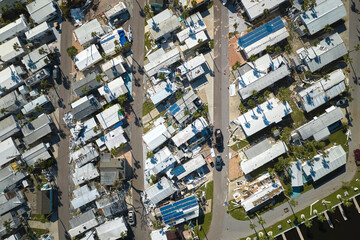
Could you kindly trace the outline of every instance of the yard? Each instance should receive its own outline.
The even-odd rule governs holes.
[[[212,219],[212,210],[211,212],[204,215],[200,216],[198,221],[199,225],[200,226],[198,226],[194,227],[194,232],[199,236],[200,240],[205,239],[208,232],[209,232]],[[206,184],[205,188],[200,188],[201,190],[205,189],[205,196],[207,200],[211,200],[212,203],[213,199],[213,190],[214,186],[213,181],[211,181]],[[211,210],[213,206],[212,204],[211,208]],[[201,226],[201,229],[198,227]]]
[[[147,101],[143,103],[143,107],[142,114],[144,116],[151,112],[154,108],[155,110],[155,105],[153,104],[151,100],[147,100]]]
[[[236,152],[248,145],[250,144],[245,140],[242,140],[238,142],[230,147],[232,150]]]

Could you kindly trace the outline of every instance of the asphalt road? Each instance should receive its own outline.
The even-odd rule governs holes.
[[[142,10],[145,4],[145,0],[135,0],[133,4],[133,10],[129,23],[131,24],[133,36],[133,44],[132,48],[133,54],[133,60],[132,64],[133,70],[133,79],[132,77],[133,85],[132,90],[133,92],[132,113],[130,124],[131,124],[131,138],[130,143],[132,147],[132,158],[133,174],[132,185],[133,207],[135,210],[137,222],[136,226],[132,228],[134,236],[134,239],[151,239],[147,227],[147,217],[145,214],[140,195],[144,188],[143,150],[142,145],[142,128],[141,124],[142,112],[142,108],[144,96],[144,86],[143,82],[144,78],[143,66],[144,62],[144,34],[145,22]]]
[[[348,108],[351,120],[350,129],[352,133],[349,145],[349,155],[345,172],[316,189],[312,189],[296,198],[299,204],[294,209],[294,211],[299,211],[308,206],[315,201],[325,197],[330,193],[335,191],[341,187],[343,182],[351,181],[356,171],[353,152],[355,148],[360,148],[360,118],[359,113],[360,97],[360,71],[358,64],[360,61],[360,53],[353,50],[355,45],[360,44],[360,15],[353,9],[360,9],[360,2],[352,1],[354,8],[350,3],[349,18],[349,39],[350,55],[353,60],[350,66],[350,72],[349,77],[353,100]],[[210,240],[220,239],[229,240],[245,237],[255,232],[249,228],[250,221],[239,221],[234,219],[224,211],[224,198],[227,194],[227,186],[226,178],[228,175],[226,166],[222,173],[214,172],[214,196],[213,217],[210,231],[207,237]],[[224,69],[228,69],[223,65],[229,61],[225,58],[228,52],[227,46],[224,45],[227,39],[222,37],[228,32],[226,28],[219,29],[219,27],[215,29],[215,76],[214,93],[215,105],[214,114],[215,118],[214,129],[221,127],[226,142],[227,127],[228,119],[224,120],[224,116],[228,116],[228,108],[223,101],[228,99],[228,91],[223,89],[228,82],[223,73]],[[262,217],[266,222],[265,227],[269,226],[291,215],[291,213],[284,213],[284,208],[290,208],[287,202],[262,215]],[[227,19],[225,19],[225,8],[221,6],[220,1],[215,1],[215,26],[227,26]],[[222,154],[224,160],[229,161],[223,156],[229,152],[227,150]],[[255,222],[258,231],[262,230],[257,222]],[[221,25],[219,22],[221,18]]]
[[[59,231],[59,239],[62,240],[67,239],[66,231],[69,229],[70,210],[69,187],[69,141],[66,137],[60,138],[57,163],[58,167],[58,172],[57,183],[59,190],[59,205],[58,209]],[[59,107],[59,117],[60,127],[59,132],[63,132],[65,133],[68,131],[63,120],[64,113],[70,110],[70,105],[69,107],[71,92],[68,77],[72,70],[71,67],[71,60],[66,51],[67,48],[72,45],[72,32],[74,28],[70,22],[66,21],[62,23],[61,45],[60,50],[61,55],[60,60],[61,77],[58,83],[59,96],[63,101],[64,108]]]
[[[222,231],[224,227],[225,208],[224,203],[226,200],[228,185],[227,187],[228,165],[229,161],[228,156],[229,150],[226,144],[228,140],[229,109],[229,92],[228,88],[229,84],[228,77],[229,71],[228,40],[227,36],[228,32],[228,9],[221,4],[220,0],[216,0],[214,3],[214,27],[214,53],[215,57],[214,62],[214,70],[215,74],[214,83],[214,130],[220,128],[222,132],[224,140],[224,150],[221,154],[224,164],[221,171],[214,170],[213,179],[214,177],[214,185],[213,216],[210,230],[207,236],[209,240],[216,240],[221,239]]]

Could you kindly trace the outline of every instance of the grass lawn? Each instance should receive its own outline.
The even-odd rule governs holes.
[[[250,144],[246,141],[245,140],[241,140],[241,141],[235,144],[230,147],[233,151],[237,152],[238,151],[244,147]]]
[[[44,234],[49,233],[49,230],[43,229],[31,228],[31,231],[35,233],[37,238],[41,238],[39,237]]]
[[[248,218],[245,211],[243,207],[239,207],[235,206],[235,204],[231,201],[228,202],[229,206],[228,209],[231,216],[236,219],[239,220],[244,221],[248,220]]]
[[[38,221],[43,222],[41,223],[49,222],[51,221],[44,216],[46,215],[38,214],[33,214],[32,212],[31,216],[31,220]]]
[[[151,100],[147,100],[147,101],[143,103],[142,115],[144,116],[151,112],[154,108],[155,110],[155,105],[153,104]]]
[[[329,147],[334,145],[335,142],[338,146],[340,144],[347,153],[349,150],[347,139],[347,137],[345,133],[344,134],[343,129],[340,130],[330,135],[328,138],[330,142],[331,143],[327,146]]]
[[[206,193],[205,196],[207,200],[212,199],[213,199],[213,193],[214,183],[215,182],[211,181],[207,183],[205,189]]]
[[[144,37],[145,41],[144,45],[146,46],[147,50],[146,49],[145,53],[151,49],[152,47],[152,40],[150,36],[150,32],[146,32]]]
[[[199,217],[198,222],[199,224],[200,225],[195,227],[194,226],[194,230],[195,234],[198,234],[200,240],[205,239],[208,232],[209,232],[212,219],[212,209],[211,212]],[[213,187],[214,189],[213,181],[211,181],[207,183],[205,187],[206,194],[205,195],[207,200],[211,200],[212,203],[213,197]],[[211,209],[212,207],[213,209],[213,204],[211,203]],[[201,230],[199,230],[199,226],[202,226],[201,227]]]
[[[294,128],[296,128],[306,123],[307,121],[305,117],[304,112],[301,111],[297,106],[295,102],[291,99],[289,101],[289,105],[290,105],[292,110],[291,117],[293,120],[294,124]]]

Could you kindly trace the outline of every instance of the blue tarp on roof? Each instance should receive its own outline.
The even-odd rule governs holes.
[[[125,37],[125,32],[122,30],[118,30],[118,33],[121,45],[123,46],[127,41]]]
[[[172,225],[178,220],[184,218],[185,218],[185,220],[188,215],[192,215],[194,213],[187,213],[189,214],[184,213],[185,210],[198,206],[198,203],[195,196],[192,196],[181,200],[167,205],[163,207],[160,207],[160,211],[165,224]]]
[[[269,35],[285,27],[285,26],[281,18],[282,17],[278,17],[268,22],[243,36],[238,39],[238,43],[240,47],[245,48],[251,45]]]
[[[85,17],[82,9],[80,8],[76,8],[74,9],[70,9],[70,11],[71,15],[74,20],[79,20],[84,18]]]

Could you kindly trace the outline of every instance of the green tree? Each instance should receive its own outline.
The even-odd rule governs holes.
[[[130,51],[131,47],[131,43],[129,42],[125,42],[123,46],[122,45],[122,49],[123,53],[128,53],[126,52]]]
[[[330,80],[330,75],[329,74],[325,74],[322,78],[326,81]]]
[[[103,78],[104,77],[100,74],[98,74],[97,76],[96,74],[95,80],[96,78],[97,82],[101,82]]]
[[[257,100],[260,104],[265,102],[265,101],[264,97],[260,96],[257,98]]]
[[[24,119],[24,115],[21,113],[19,113],[16,115],[18,120],[23,120]]]
[[[158,180],[155,174],[152,174],[150,177],[151,180],[153,184],[157,183],[158,181]]]
[[[253,99],[249,99],[247,102],[247,105],[252,108],[253,107],[255,106],[255,101]]]
[[[188,10],[184,10],[181,15],[181,16],[183,19],[187,19],[189,17],[189,13]]]
[[[67,47],[67,52],[70,58],[74,58],[78,53],[78,49],[77,51],[76,47],[72,46],[68,48]]]
[[[86,86],[84,86],[81,90],[81,92],[84,96],[88,91],[88,90]]]
[[[155,154],[151,151],[148,151],[146,155],[147,158],[152,158],[154,155]]]
[[[275,49],[273,48],[275,47],[270,45],[266,47],[266,52],[270,54],[272,54],[273,53]]]
[[[40,106],[36,106],[35,109],[36,112],[41,112],[43,108]]]
[[[321,223],[322,222],[326,221],[326,216],[325,218],[324,214],[320,214],[318,215],[318,219]]]
[[[197,4],[196,0],[192,0],[191,3],[191,4],[194,9],[197,5]]]
[[[248,60],[251,62],[253,62],[257,60],[259,58],[255,55],[251,55]]]
[[[263,11],[263,15],[266,16],[268,16],[270,12],[269,9],[264,9]]]
[[[290,89],[289,88],[281,87],[279,90],[279,98],[282,102],[289,101],[290,99],[290,97],[292,93]]]
[[[351,200],[347,199],[344,201],[344,206],[347,207],[351,207],[353,204]]]
[[[287,44],[285,47],[285,52],[286,50],[289,54],[290,53],[292,48],[291,49],[291,45]]]
[[[116,154],[117,154],[119,149],[114,147],[114,149],[113,147],[110,151],[111,155],[116,156]]]
[[[304,34],[307,35],[309,34],[309,32],[308,28],[305,28],[303,31]]]
[[[106,55],[106,53],[102,53],[101,55],[102,57],[105,61],[110,59],[110,56]]]
[[[91,35],[92,38],[96,38],[97,36],[97,32],[92,32]]]
[[[48,87],[48,81],[45,79],[40,82],[40,86],[45,89],[46,88]]]
[[[238,25],[239,24],[235,22],[233,25],[235,32],[237,29]]]
[[[250,227],[251,229],[255,229],[257,227],[254,223],[250,223]]]
[[[312,77],[312,72],[310,71],[306,71],[305,74],[306,77],[308,78]]]
[[[278,47],[275,47],[275,51],[278,55],[279,54],[282,52],[282,48],[280,46],[276,46]]]
[[[256,98],[258,95],[258,91],[254,90],[252,92],[252,96]]]
[[[117,100],[121,107],[128,99],[128,95],[126,94],[122,94],[124,95],[120,95]]]
[[[262,227],[265,233],[265,229],[264,226],[266,223],[265,219],[263,219],[263,218],[258,216],[258,222]]]
[[[354,50],[357,52],[359,52],[360,50],[360,44],[358,44],[354,46]]]
[[[332,28],[328,23],[324,28],[325,32],[330,33],[335,29],[333,28]]]
[[[312,221],[310,220],[306,220],[304,224],[307,228],[311,228],[312,226]]]
[[[1,90],[3,93],[7,91],[7,88],[6,87],[2,87]]]
[[[246,112],[246,108],[243,104],[241,101],[238,108],[241,113],[245,113]]]
[[[346,64],[351,64],[353,60],[352,59],[349,55],[350,54],[347,54],[343,57]]]
[[[0,108],[0,113],[3,114],[7,111],[6,108],[2,108],[1,110]]]
[[[214,39],[211,39],[209,43],[209,45],[210,49],[214,49]],[[0,61],[1,61],[1,60],[0,59]]]
[[[115,46],[119,46],[120,45],[120,41],[119,40],[115,40],[114,42]]]
[[[265,90],[264,95],[267,99],[271,93],[269,90]]]
[[[290,199],[289,202],[290,205],[294,207],[298,205],[298,202],[294,199]]]
[[[42,46],[39,50],[39,54],[42,55],[48,54],[47,53],[47,52]]]

